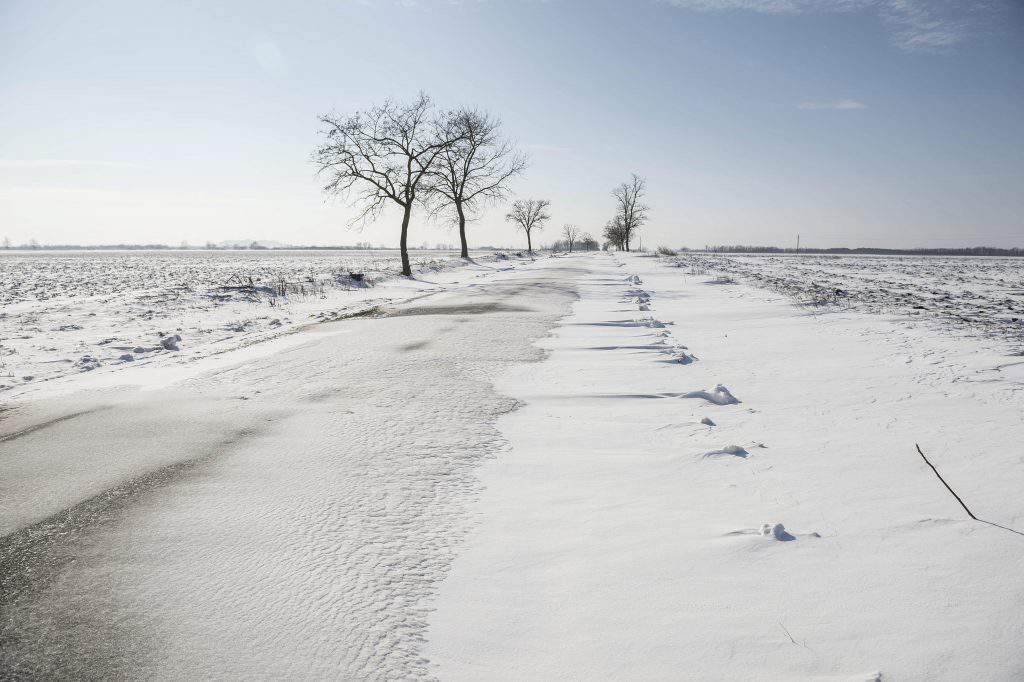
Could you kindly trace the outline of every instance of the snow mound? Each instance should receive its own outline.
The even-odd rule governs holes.
[[[734,445],[729,445],[719,450],[711,451],[704,454],[702,458],[712,458],[724,456],[733,456],[743,458],[750,456],[747,450],[740,446]]]
[[[684,350],[678,350],[675,354],[674,360],[680,364],[686,365],[690,364],[698,359],[697,357],[689,353]]]
[[[720,384],[710,391],[701,390],[688,392],[681,397],[686,398],[700,398],[717,405],[723,405],[738,404],[740,401],[733,396],[727,387]]]
[[[796,540],[796,537],[788,532],[782,523],[768,524],[766,523],[761,526],[760,533],[763,537],[770,537],[778,541],[791,541]]]
[[[161,338],[160,342],[164,349],[171,351],[179,351],[180,349],[179,344],[181,340],[181,336],[176,334]]]

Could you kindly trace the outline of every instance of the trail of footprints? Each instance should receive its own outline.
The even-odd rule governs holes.
[[[685,365],[690,364],[700,359],[691,353],[688,347],[679,343],[668,328],[669,324],[656,319],[651,313],[651,295],[640,287],[643,283],[639,275],[633,274],[626,278],[627,283],[633,286],[625,291],[623,302],[636,305],[639,312],[648,314],[635,320],[635,325],[660,330],[657,335],[660,339],[654,344],[661,347],[657,352],[671,356],[669,362]],[[765,523],[758,528],[738,529],[725,534],[729,536],[743,536],[752,535],[780,542],[789,542],[804,537],[820,538],[817,532],[798,534],[788,531],[782,523]],[[741,403],[726,386],[720,384],[709,390],[696,390],[678,395],[683,398],[701,399],[712,405],[721,406]],[[709,451],[700,456],[702,460],[726,458],[736,458],[745,459],[751,456],[750,449],[767,449],[763,443],[757,442],[747,448],[737,445],[727,445],[718,450]],[[705,415],[699,422],[713,429],[717,424]]]

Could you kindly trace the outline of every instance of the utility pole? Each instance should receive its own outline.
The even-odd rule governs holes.
[[[796,253],[799,253],[800,247],[800,234],[798,234],[797,237],[796,249]]]

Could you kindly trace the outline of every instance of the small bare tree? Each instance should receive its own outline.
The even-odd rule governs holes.
[[[354,222],[371,220],[379,215],[384,206],[391,202],[400,207],[403,213],[400,242],[403,276],[412,275],[408,254],[408,230],[413,207],[429,180],[430,171],[441,154],[455,143],[450,126],[441,125],[434,117],[430,98],[423,92],[412,103],[396,103],[389,100],[380,105],[350,115],[326,114],[318,118],[326,126],[321,132],[327,139],[313,152],[319,173],[330,178],[323,190],[328,195],[351,198],[351,204],[360,206],[360,212]]]
[[[626,238],[626,232],[621,215],[615,215],[617,216],[606,224],[603,233],[606,242],[614,246],[619,250],[625,250]]]
[[[631,240],[641,226],[647,222],[649,207],[642,202],[646,194],[646,181],[636,174],[632,174],[631,181],[620,185],[611,192],[617,203],[616,221],[623,232],[623,245],[620,249],[629,251]]]
[[[500,135],[500,121],[486,112],[466,109],[450,113],[447,118],[448,137],[456,141],[444,149],[432,175],[432,203],[435,213],[445,210],[453,210],[458,225],[461,244],[461,257],[465,259],[469,257],[465,223],[475,217],[484,204],[505,199],[508,194],[507,183],[527,166],[527,158],[516,151],[513,145]]]
[[[582,234],[581,230],[577,226],[570,224],[565,224],[563,227],[563,236],[568,248],[569,253],[572,253],[575,244]]]
[[[532,231],[543,229],[545,222],[551,218],[547,210],[550,206],[550,201],[545,199],[528,199],[515,201],[510,212],[506,216],[506,220],[513,223],[526,234],[528,242],[528,252],[532,254]]]

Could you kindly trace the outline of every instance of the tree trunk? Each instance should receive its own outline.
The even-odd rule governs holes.
[[[410,223],[412,205],[410,203],[404,207],[403,221],[402,225],[400,243],[400,248],[402,263],[402,275],[411,277],[412,273],[408,255],[407,240],[409,223]]]
[[[461,243],[461,258],[465,259],[469,259],[467,238],[466,237],[466,220],[462,205],[461,203],[456,203],[456,207],[459,221],[459,231]]]
[[[530,231],[526,231],[526,235],[528,240],[528,253],[532,254],[533,253],[532,248],[532,244]]]

